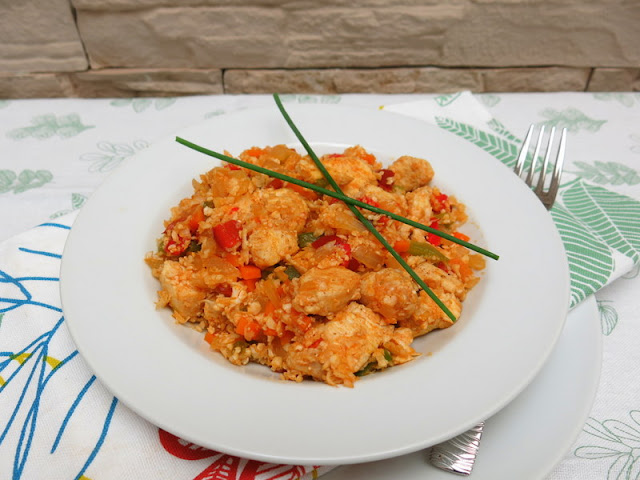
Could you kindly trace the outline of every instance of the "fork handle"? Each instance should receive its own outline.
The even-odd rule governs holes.
[[[477,455],[484,425],[483,421],[467,431],[453,438],[439,444],[435,445],[431,448],[429,460],[433,466],[442,470],[461,475],[470,475]]]

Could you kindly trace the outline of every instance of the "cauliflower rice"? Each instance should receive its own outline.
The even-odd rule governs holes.
[[[414,338],[453,323],[341,201],[229,164],[210,170],[193,183],[194,193],[172,209],[155,252],[148,253],[145,260],[160,283],[157,306],[171,308],[176,321],[202,330],[206,342],[235,366],[256,362],[282,373],[283,378],[300,382],[307,377],[334,385],[352,386],[360,376],[410,361],[418,355],[411,345]],[[465,206],[432,184],[433,169],[427,160],[402,155],[386,169],[365,149],[357,145],[339,153],[321,156],[323,164],[348,196],[466,239],[458,230],[466,221]],[[466,293],[480,280],[475,272],[484,268],[484,258],[459,245],[387,217],[361,209],[363,213],[452,312],[459,318]],[[240,154],[239,159],[321,186],[327,184],[311,159],[283,145],[261,148],[253,147]]]

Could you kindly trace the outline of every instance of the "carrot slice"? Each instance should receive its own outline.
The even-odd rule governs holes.
[[[399,240],[394,243],[393,248],[399,253],[405,253],[409,251],[410,245],[410,241],[408,240]]]
[[[241,278],[245,280],[252,280],[261,278],[262,273],[260,269],[253,265],[243,265],[238,267],[238,270]]]
[[[461,240],[465,241],[469,241],[470,239],[470,237],[460,232],[457,232],[457,231],[453,233],[453,236]]]
[[[316,200],[319,196],[313,191],[292,183],[288,183],[284,186],[298,193],[305,198],[309,200]]]
[[[264,149],[262,149],[257,147],[253,147],[245,151],[246,154],[253,157],[258,157],[264,153],[265,152]]]
[[[205,216],[203,207],[199,207],[190,215],[188,223],[189,229],[192,233],[197,231],[200,222],[205,221]]]
[[[276,310],[276,308],[274,304],[270,301],[265,305],[264,310],[264,314],[269,316],[273,316]]]
[[[247,289],[248,292],[252,292],[255,290],[256,286],[257,279],[243,279],[242,281],[245,285]]]
[[[226,253],[224,257],[225,260],[232,265],[236,267],[240,266],[239,259],[239,258],[237,254],[230,253]]]

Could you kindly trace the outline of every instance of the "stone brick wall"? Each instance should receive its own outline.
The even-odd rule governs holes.
[[[477,92],[556,91],[640,91],[640,0],[187,0],[0,0],[0,98],[157,96],[217,93],[346,93],[362,92],[403,93],[448,92],[467,89]]]

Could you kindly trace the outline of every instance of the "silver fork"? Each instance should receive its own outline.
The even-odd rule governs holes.
[[[556,156],[555,164],[550,183],[547,189],[546,180],[547,172],[553,150],[553,143],[556,129],[554,125],[551,129],[547,143],[546,153],[543,164],[538,176],[538,180],[534,190],[535,193],[546,208],[550,210],[554,204],[558,189],[563,166],[566,146],[566,128],[562,129],[561,136]],[[538,161],[539,155],[544,143],[545,126],[541,125],[538,138],[525,181],[529,187],[533,187],[533,183],[535,175],[535,171]],[[514,171],[520,177],[529,152],[530,143],[536,126],[532,124],[529,129],[520,151],[519,156]]]
[[[551,209],[555,201],[557,194],[564,161],[566,146],[566,128],[562,129],[560,140],[556,151],[553,144],[556,128],[552,127],[546,145],[546,151],[542,167],[539,172],[536,172],[539,154],[544,147],[545,125],[539,129],[538,137],[526,176],[523,180],[534,192],[547,209]],[[451,439],[431,447],[429,455],[430,464],[442,470],[461,475],[469,475],[473,468],[478,451],[484,426],[484,421],[467,431]],[[529,128],[519,154],[514,171],[515,175],[521,176],[527,159],[529,155],[530,146],[536,125],[532,124]],[[547,173],[554,149],[556,152],[555,157],[555,163],[549,184],[547,185]],[[537,181],[534,185],[537,174]]]

